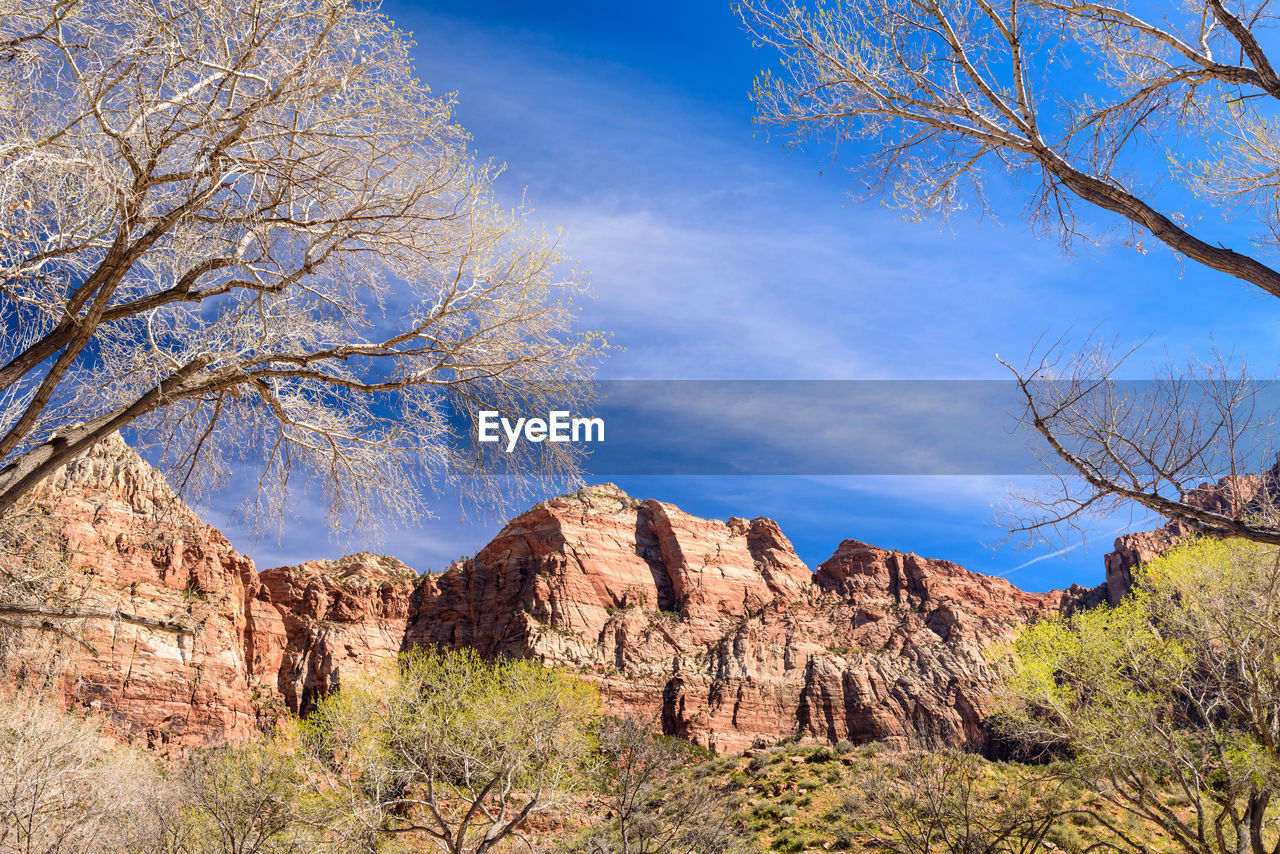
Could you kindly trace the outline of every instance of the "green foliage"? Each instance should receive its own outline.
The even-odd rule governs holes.
[[[580,783],[582,766],[591,749],[588,726],[599,708],[596,694],[582,683],[530,660],[484,659],[472,650],[414,650],[401,655],[394,670],[381,680],[349,687],[323,702],[302,729],[310,754],[331,771],[332,797],[343,801],[351,822],[347,835],[374,838],[412,831],[436,840],[445,852],[482,854],[517,833],[530,816],[560,804]]]
[[[1047,839],[1062,850],[1074,854],[1084,851],[1088,844],[1086,839],[1077,828],[1070,823],[1058,822],[1051,827],[1046,835]]]
[[[825,746],[821,746],[809,752],[805,759],[806,763],[817,764],[831,762],[838,759],[837,753],[830,748]]]
[[[1275,721],[1280,719],[1280,560],[1274,547],[1238,541],[1195,540],[1154,561],[1136,573],[1134,591],[1118,607],[1092,609],[1070,617],[1042,621],[1022,632],[1008,660],[1000,726],[1014,738],[1071,756],[1067,771],[1091,783],[1105,784],[1106,797],[1116,803],[1135,803],[1132,813],[1175,838],[1197,838],[1201,826],[1232,828],[1205,850],[1231,854],[1239,840],[1254,840],[1269,851],[1277,841],[1268,812],[1273,795],[1280,790],[1280,761],[1275,738]]]
[[[178,771],[177,798],[161,816],[161,836],[167,840],[166,850],[179,854],[301,854],[315,850],[321,840],[315,829],[326,824],[321,801],[308,791],[301,759],[286,745],[269,742],[238,748],[222,748],[200,753],[188,760]]]
[[[788,828],[779,832],[774,838],[770,846],[772,850],[783,852],[802,852],[809,846],[810,842],[806,834],[794,829]]]

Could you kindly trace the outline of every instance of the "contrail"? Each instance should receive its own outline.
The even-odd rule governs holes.
[[[1082,540],[1050,553],[1037,556],[1017,566],[998,574],[997,577],[1003,577],[1042,561],[1067,554],[1087,544],[1087,540]],[[1146,521],[1138,523],[1129,523],[1102,535],[1104,536],[1113,536],[1143,525]]]

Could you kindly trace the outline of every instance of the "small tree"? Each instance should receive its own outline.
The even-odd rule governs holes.
[[[429,840],[435,850],[456,854],[484,854],[510,838],[523,838],[520,830],[531,816],[563,804],[567,795],[580,785],[590,750],[588,726],[597,710],[597,700],[590,688],[538,663],[524,660],[485,660],[472,650],[444,651],[416,649],[401,655],[391,676],[382,682],[349,687],[325,700],[305,724],[309,750],[329,772],[328,795],[340,801],[344,822],[334,830],[369,852],[376,851],[381,841],[409,834]]]
[[[1136,852],[1146,850],[1113,819],[1117,813],[1128,813],[1166,832],[1180,850],[1197,854],[1265,854],[1280,844],[1280,829],[1270,808],[1280,783],[1280,551],[1249,542],[1197,540],[1151,563],[1138,573],[1134,592],[1119,607],[1088,610],[1067,619],[1046,620],[1027,629],[1016,643],[1001,726],[1022,742],[1054,748],[1074,757],[1071,767],[1113,807],[1094,814],[1115,833],[1114,848]]]
[[[738,850],[743,841],[724,793],[688,775],[691,745],[659,735],[649,726],[634,719],[607,717],[600,722],[598,732],[600,759],[597,772],[599,789],[606,795],[610,817],[591,829],[581,847],[589,854],[723,854]]]
[[[156,793],[156,817],[148,847],[161,854],[300,854],[320,849],[325,815],[316,812],[316,799],[309,792],[300,758],[287,746],[268,742],[236,748],[220,748],[194,756],[176,768]]]
[[[876,848],[895,854],[1033,854],[1046,849],[1046,840],[1058,820],[1068,812],[1056,787],[1020,769],[1006,769],[1014,779],[1001,781],[998,797],[991,797],[994,786],[987,773],[987,763],[977,756],[946,749],[934,751],[916,749],[873,764],[856,779],[853,792],[840,807],[854,821],[888,828],[892,832],[876,835]]]

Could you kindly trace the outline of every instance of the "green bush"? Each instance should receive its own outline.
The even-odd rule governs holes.
[[[808,838],[802,833],[794,829],[785,829],[776,836],[771,844],[771,848],[776,851],[796,854],[803,851],[808,845]]]
[[[873,741],[862,745],[857,748],[857,754],[862,757],[867,758],[871,758],[879,755],[889,749],[883,742]]]
[[[1094,827],[1098,826],[1100,822],[1093,814],[1086,812],[1077,812],[1071,814],[1068,820],[1073,824],[1080,827]]]
[[[806,757],[805,762],[815,764],[835,761],[838,757],[837,753],[830,748],[823,746],[813,750]]]
[[[1070,823],[1059,822],[1054,824],[1046,835],[1046,839],[1056,845],[1063,850],[1072,854],[1083,851],[1087,847],[1088,842],[1078,829]]]

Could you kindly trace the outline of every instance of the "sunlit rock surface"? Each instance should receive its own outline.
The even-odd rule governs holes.
[[[1032,594],[953,564],[846,540],[815,572],[804,565],[779,527],[769,519],[706,521],[659,501],[634,499],[608,484],[538,504],[509,522],[477,555],[435,575],[419,576],[394,558],[365,554],[261,571],[180,501],[162,478],[116,437],[51,477],[36,496],[59,518],[72,559],[92,572],[94,607],[153,618],[167,627],[101,618],[83,620],[86,645],[76,647],[62,688],[68,705],[91,706],[109,716],[122,736],[155,746],[179,748],[245,740],[286,710],[305,713],[347,678],[371,671],[413,643],[472,646],[486,654],[532,657],[569,669],[599,687],[610,709],[650,717],[665,729],[723,753],[789,738],[903,741],[916,736],[977,748],[986,747],[993,674],[983,654],[1029,620],[1106,601],[1103,589]]]

